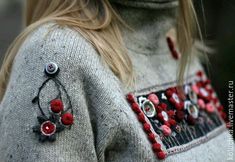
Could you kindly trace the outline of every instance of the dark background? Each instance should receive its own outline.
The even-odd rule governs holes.
[[[209,54],[209,67],[207,71],[209,76],[212,80],[212,84],[216,90],[220,99],[226,110],[227,109],[228,101],[228,81],[235,81],[235,0],[195,0],[196,11],[202,28],[202,32],[204,41],[206,45],[216,50],[216,52],[212,54]],[[0,3],[0,65],[4,54],[7,48],[20,31],[22,26],[22,0],[1,0]]]

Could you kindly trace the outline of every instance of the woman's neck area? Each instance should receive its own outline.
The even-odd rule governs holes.
[[[175,26],[176,11],[178,4],[176,0],[147,0],[138,0],[119,0],[113,0],[112,5],[114,5],[122,19],[134,30],[132,31],[126,28],[123,28],[122,31],[125,45],[128,49],[140,54],[151,55],[157,55],[162,53],[167,46],[166,41],[166,35],[169,30]]]

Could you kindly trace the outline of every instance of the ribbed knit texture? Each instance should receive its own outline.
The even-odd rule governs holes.
[[[78,33],[68,28],[57,27],[51,29],[53,23],[48,23],[40,27],[29,36],[21,47],[14,61],[9,83],[4,97],[0,106],[0,162],[98,162],[151,162],[158,161],[152,149],[149,141],[134,113],[127,102],[125,96],[128,92],[143,89],[146,93],[148,88],[155,85],[161,85],[154,88],[162,89],[162,84],[172,81],[171,85],[175,85],[175,72],[177,64],[169,55],[159,55],[151,56],[152,63],[156,60],[156,64],[148,64],[149,56],[135,54],[133,51],[129,51],[136,71],[138,75],[137,89],[124,89],[122,84],[119,80],[111,71],[108,67],[104,65],[94,47]],[[37,136],[32,132],[32,128],[37,122],[36,116],[40,113],[38,107],[31,102],[37,93],[38,89],[46,78],[43,71],[44,65],[51,61],[55,62],[60,67],[60,72],[57,78],[62,82],[71,98],[75,119],[74,124],[70,130],[65,130],[57,134],[57,138],[55,142],[51,143],[50,142],[40,143]],[[219,162],[226,161],[229,133],[224,130],[208,141],[192,148],[187,151],[169,156],[163,161],[170,162],[192,161],[199,162],[203,161],[210,162]],[[42,106],[47,111],[49,101],[54,98],[57,93],[55,86],[51,83],[44,88],[41,97],[40,95]],[[197,70],[202,69],[196,59],[190,71],[191,75]]]

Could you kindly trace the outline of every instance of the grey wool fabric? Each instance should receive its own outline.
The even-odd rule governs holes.
[[[162,40],[156,42],[158,48],[151,48],[151,41],[143,43],[143,47],[140,47],[138,38],[142,37],[142,29],[137,30],[139,34],[131,33],[124,29],[126,37],[124,37],[128,49],[129,55],[133,63],[137,76],[136,88],[125,88],[121,82],[103,62],[94,47],[84,38],[78,33],[67,27],[53,27],[54,23],[50,22],[41,26],[31,34],[27,38],[20,48],[14,61],[9,83],[4,97],[0,106],[0,162],[118,162],[154,162],[159,161],[152,149],[151,144],[135,114],[126,100],[126,96],[130,91],[137,95],[151,92],[153,89],[157,91],[163,89],[176,85],[176,73],[178,65],[178,61],[172,58],[162,33],[156,33]],[[66,129],[62,132],[56,133],[56,141],[40,143],[38,137],[31,129],[37,122],[37,117],[40,113],[38,105],[32,103],[32,99],[37,95],[38,89],[46,79],[44,71],[44,66],[49,62],[53,62],[57,64],[60,70],[58,74],[57,78],[64,86],[70,98],[74,113],[74,123],[70,129]],[[195,138],[194,144],[187,149],[168,156],[162,161],[169,162],[180,162],[184,161],[197,162],[222,162],[227,160],[229,143],[231,138],[223,123],[220,127],[211,131],[200,141]],[[42,90],[40,97],[41,106],[48,115],[48,102],[58,94],[58,90],[53,82],[49,82]],[[193,60],[188,73],[189,77],[199,70],[203,70],[197,58]],[[170,28],[173,21],[167,21],[163,23],[165,19],[160,19],[160,22],[155,25],[165,29]],[[119,10],[124,14],[126,9],[124,8]],[[62,98],[66,95],[62,93]],[[180,145],[178,148],[185,147]]]

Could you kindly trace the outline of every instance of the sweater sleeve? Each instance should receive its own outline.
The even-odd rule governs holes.
[[[86,97],[83,84],[83,71],[87,69],[83,61],[86,57],[86,53],[89,52],[83,39],[74,34],[71,29],[54,28],[50,25],[43,25],[31,34],[25,41],[20,48],[14,60],[9,82],[3,99],[0,106],[0,156],[2,161],[12,162],[16,161],[21,162],[87,162],[93,162],[97,161],[97,157],[94,144],[94,135],[90,119]]]

